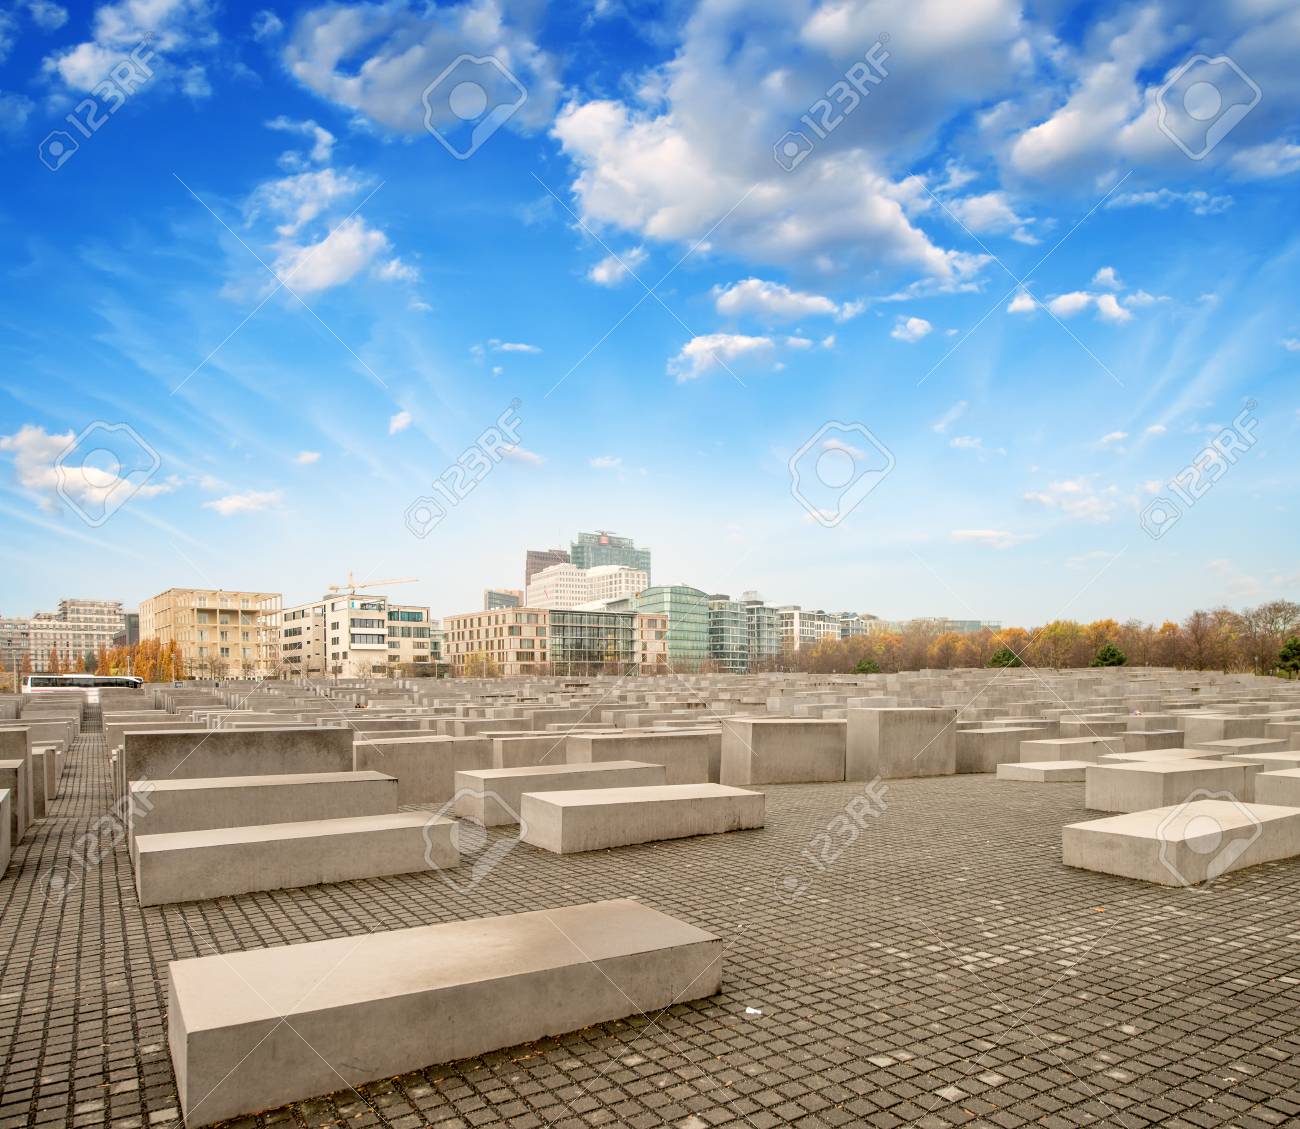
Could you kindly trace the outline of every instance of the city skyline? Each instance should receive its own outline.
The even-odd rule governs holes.
[[[516,585],[521,546],[566,544],[570,531],[613,525],[655,548],[655,580],[724,592],[755,588],[817,606],[1040,623],[1058,616],[1180,618],[1194,608],[1295,595],[1300,524],[1295,519],[1299,320],[1284,301],[1297,282],[1294,21],[1282,8],[1106,5],[1079,19],[991,0],[946,34],[952,15],[929,5],[781,5],[754,20],[741,8],[704,3],[691,18],[631,16],[617,4],[576,10],[452,5],[427,26],[393,6],[339,5],[273,13],[163,3],[147,28],[134,7],[104,3],[57,20],[21,11],[8,20],[0,82],[9,181],[0,217],[8,289],[0,393],[0,508],[5,612],[47,606],[65,592],[101,592],[110,573],[130,603],[175,584],[256,589],[290,575],[305,600],[345,572],[421,577],[410,598],[450,611],[476,607],[484,584]],[[515,65],[527,101],[467,154],[428,106],[447,50]],[[1198,140],[1167,113],[1168,96],[1189,66],[1215,65],[1224,105],[1241,109]],[[68,117],[116,60],[139,80],[82,135]],[[60,460],[100,443],[121,457],[63,483]],[[1222,476],[1196,470],[1226,433],[1233,453]],[[848,113],[812,110],[838,82]],[[470,454],[483,473],[440,478]],[[429,75],[392,65],[413,54],[430,60]]]

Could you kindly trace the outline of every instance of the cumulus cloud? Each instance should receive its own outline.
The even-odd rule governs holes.
[[[1026,492],[1023,496],[1025,501],[1053,510],[1072,520],[1100,523],[1110,520],[1116,510],[1118,489],[1112,485],[1099,490],[1092,478],[1081,477],[1054,482],[1041,490]]]
[[[319,164],[326,164],[331,160],[333,148],[336,139],[332,133],[319,125],[313,120],[295,120],[284,115],[280,115],[266,123],[267,127],[274,130],[302,135],[312,142],[309,158]]]
[[[1018,215],[1003,191],[992,191],[984,194],[946,199],[943,206],[967,229],[974,234],[1006,234],[1018,242],[1030,245],[1037,244],[1040,239],[1029,230],[1034,221]]]
[[[776,344],[771,337],[721,333],[693,336],[668,363],[668,373],[680,383],[699,378],[717,367],[729,368],[742,361],[771,362]]]
[[[520,445],[508,447],[501,450],[503,457],[532,466],[542,466],[546,460],[539,454]]]
[[[64,25],[69,17],[66,9],[60,5],[49,0],[26,0],[25,6],[34,23],[44,31],[51,31],[56,30]]]
[[[1202,190],[1177,191],[1162,187],[1156,190],[1114,194],[1107,198],[1105,207],[1109,209],[1147,206],[1164,210],[1176,204],[1185,206],[1196,215],[1215,215],[1227,210],[1234,202],[1230,195],[1215,195]]]
[[[316,463],[320,460],[321,456],[320,452],[304,450],[298,453],[295,457],[294,461],[300,465],[311,465]]]
[[[347,282],[368,266],[380,255],[389,249],[389,241],[383,232],[369,227],[361,216],[351,216],[318,242],[288,247],[276,259],[275,272],[288,283],[293,290],[308,293],[324,290]]]
[[[914,316],[905,317],[900,315],[890,333],[891,338],[910,344],[918,342],[932,332],[933,328],[932,324],[926,319]]]
[[[608,287],[617,286],[646,261],[648,255],[644,248],[637,246],[618,254],[610,254],[591,267],[587,274],[588,279],[596,284]]]
[[[1007,313],[1029,313],[1034,311],[1038,304],[1025,288],[1019,288],[1007,307]]]
[[[822,316],[844,321],[857,316],[865,308],[862,302],[849,302],[838,304],[828,297],[813,293],[794,290],[783,284],[751,277],[724,287],[714,287],[715,308],[720,315],[732,318],[750,316],[769,321],[795,321],[808,317]]]
[[[1124,285],[1120,280],[1114,266],[1103,266],[1097,270],[1092,279],[1092,285],[1111,290],[1124,290]]]
[[[1234,154],[1231,163],[1235,172],[1244,177],[1255,179],[1271,179],[1290,175],[1300,170],[1300,145],[1284,141],[1276,141],[1244,149]]]
[[[237,514],[263,511],[279,505],[283,496],[279,490],[265,491],[252,490],[228,495],[201,503],[204,508],[212,509],[223,517],[229,517]]]
[[[525,100],[508,119],[507,128],[541,128],[552,118],[559,86],[554,60],[535,43],[535,31],[527,22],[540,14],[540,9],[494,0],[472,0],[435,6],[394,0],[380,4],[325,4],[307,11],[298,18],[283,52],[290,73],[317,94],[358,112],[390,130],[416,134],[425,131],[425,87],[445,73],[445,79],[427,101],[434,126],[458,123],[450,108],[450,91],[460,82],[471,81],[488,90],[495,105],[517,101],[517,89],[508,75],[525,88]],[[473,64],[459,57],[491,57],[500,64]]]
[[[389,420],[388,427],[388,435],[394,435],[406,430],[411,424],[413,419],[412,414],[408,411],[403,410],[392,415]]]

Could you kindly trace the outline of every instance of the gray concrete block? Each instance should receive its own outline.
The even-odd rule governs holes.
[[[720,783],[741,786],[765,783],[799,783],[844,781],[848,722],[831,719],[744,718],[729,718],[722,723]]]
[[[956,772],[955,722],[957,711],[953,708],[874,708],[847,710],[846,780],[863,780],[950,775]]]
[[[507,768],[460,771],[455,776],[455,815],[485,826],[501,826],[518,823],[524,792],[564,791],[666,784],[666,771],[663,765],[629,761],[611,761],[585,764],[536,765]]]

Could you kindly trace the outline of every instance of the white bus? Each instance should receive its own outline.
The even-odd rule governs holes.
[[[61,692],[72,690],[96,690],[104,688],[120,688],[139,689],[144,684],[144,679],[133,676],[104,676],[80,673],[64,674],[30,674],[23,679],[22,692],[26,694]]]

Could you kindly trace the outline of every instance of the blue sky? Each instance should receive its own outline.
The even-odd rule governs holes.
[[[858,2],[336,4],[263,7],[163,0],[75,6],[43,1],[0,7],[3,299],[0,309],[0,612],[24,615],[69,594],[139,600],[171,585],[271,589],[302,602],[344,576],[420,578],[394,592],[446,614],[477,608],[483,586],[519,586],[525,548],[565,544],[578,529],[610,528],[654,549],[656,580],[894,618],[935,614],[1033,624],[1057,617],[1180,617],[1196,607],[1300,596],[1296,509],[1300,136],[1300,9],[1285,3],[1017,4],[1002,0]],[[418,499],[517,402],[517,441],[470,460],[491,469],[422,537]]]

